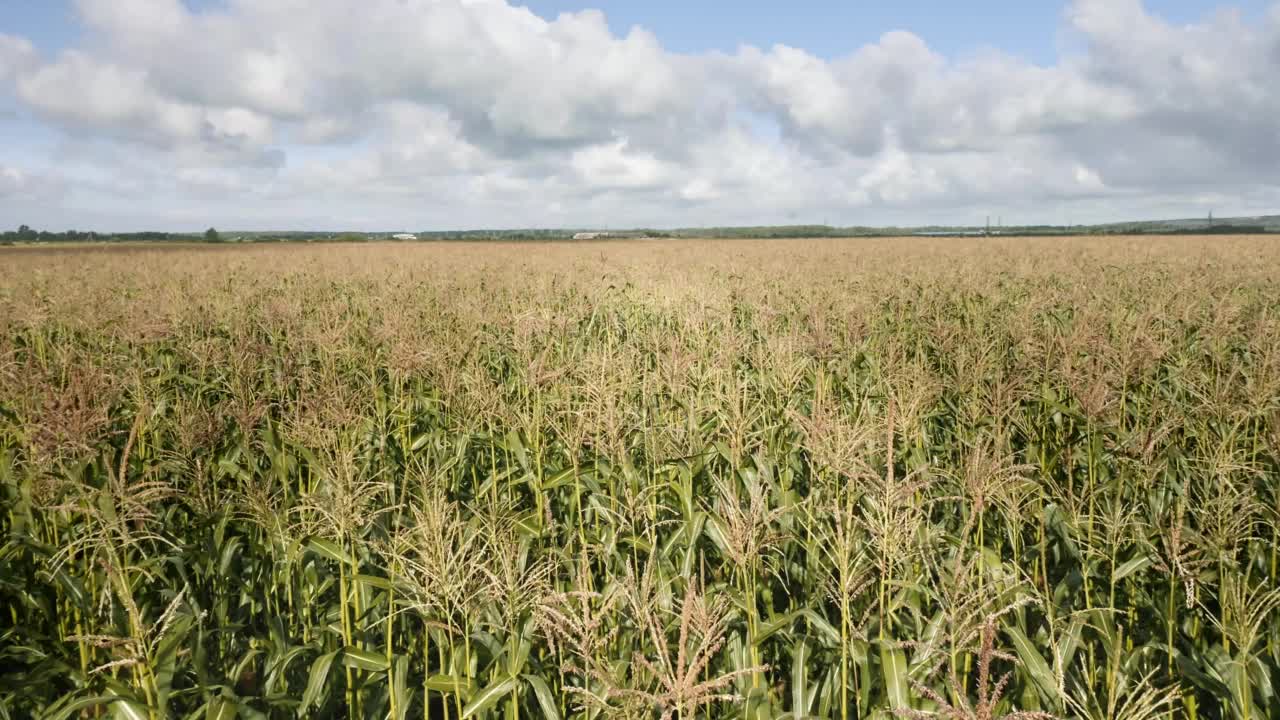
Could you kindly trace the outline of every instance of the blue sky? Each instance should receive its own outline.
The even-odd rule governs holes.
[[[614,33],[624,34],[637,25],[655,33],[667,49],[675,52],[732,51],[743,43],[766,47],[778,42],[802,48],[826,58],[839,56],[892,30],[908,30],[926,39],[938,51],[948,55],[962,55],[983,47],[995,47],[1042,64],[1053,62],[1059,51],[1063,3],[1040,0],[969,0],[960,4],[935,0],[901,0],[873,2],[850,0],[737,0],[729,4],[721,0],[534,0],[520,3],[545,18],[554,19],[559,13],[593,9],[603,10]],[[71,46],[80,35],[73,0],[4,0],[7,6],[0,30],[28,37],[41,48],[53,50]],[[1225,6],[1205,0],[1146,0],[1146,8],[1174,23],[1192,23]],[[1267,9],[1265,0],[1236,0],[1228,5],[1255,19]],[[226,5],[224,0],[183,0],[187,7],[197,11]]]
[[[604,10],[615,33],[624,33],[635,24],[651,30],[674,52],[695,52],[708,49],[731,51],[743,43],[766,47],[777,42],[799,47],[831,59],[874,40],[890,30],[908,30],[924,38],[935,50],[948,55],[963,55],[981,47],[995,47],[1039,63],[1050,63],[1057,57],[1063,4],[1041,0],[968,0],[959,3],[936,0],[859,1],[855,0],[739,0],[735,2],[662,0],[601,0],[586,3],[569,0],[540,0],[524,4],[545,17],[554,17],[556,13],[592,7]],[[1177,23],[1195,22],[1222,6],[1205,0],[1148,0],[1145,4],[1150,11]],[[1258,16],[1268,5],[1262,0],[1244,0],[1231,4],[1249,16]]]
[[[535,18],[500,0],[0,0],[0,222],[116,228],[208,226],[294,227],[662,226],[830,221],[843,224],[979,222],[990,213],[1014,223],[1280,212],[1275,166],[1280,160],[1280,0],[1070,0],[1066,2],[763,2],[529,0]],[[653,34],[630,37],[633,26]]]

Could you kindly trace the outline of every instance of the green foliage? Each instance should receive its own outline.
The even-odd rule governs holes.
[[[10,717],[785,718],[1210,718],[1264,719],[1280,715],[1280,594],[1277,569],[1280,441],[1280,250],[1258,239],[1173,239],[1116,246],[1099,241],[896,241],[505,246],[258,246],[141,254],[25,254],[0,267],[0,706]]]

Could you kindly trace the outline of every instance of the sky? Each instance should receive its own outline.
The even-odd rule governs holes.
[[[1014,225],[1280,213],[1280,0],[1116,0],[927,2],[618,0],[408,0],[0,0],[0,226],[108,230],[294,229],[411,230],[536,227],[598,228],[823,223],[838,225],[982,224],[989,215]]]

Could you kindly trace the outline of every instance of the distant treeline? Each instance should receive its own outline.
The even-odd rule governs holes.
[[[196,238],[192,235],[160,232],[104,233],[89,231],[68,230],[63,232],[37,231],[23,224],[16,230],[0,232],[0,243],[11,244],[17,243],[58,242],[91,242],[112,241],[157,242],[191,240]]]
[[[439,231],[430,231],[416,233],[420,240],[473,242],[480,241],[500,241],[507,242],[572,240],[575,235],[582,232],[596,233],[600,239],[624,239],[673,237],[671,231],[662,231],[647,229],[638,229],[611,231],[568,229],[526,229],[496,230]]]
[[[580,232],[595,232],[595,239],[679,238],[751,239],[892,237],[919,234],[971,233],[979,228],[968,226],[880,227],[857,226],[839,227],[824,225],[789,225],[785,226],[762,226],[683,228],[671,230],[638,229],[611,231],[592,231],[557,229],[471,230],[459,231],[428,231],[415,234],[419,241],[481,242],[486,241],[519,242],[571,241]],[[15,231],[0,232],[0,244],[87,242],[225,242],[248,243],[281,242],[364,242],[393,240],[392,233],[316,232],[303,231],[220,233],[211,228],[202,234],[147,231],[122,233],[69,230],[63,232],[37,231],[23,224]],[[1154,222],[1089,226],[1063,226],[1041,225],[991,228],[990,233],[1005,236],[1137,235],[1145,234],[1178,235],[1218,235],[1263,234],[1276,232],[1276,228],[1267,225],[1222,223],[1208,226],[1175,226]]]
[[[1205,234],[1263,234],[1268,232],[1267,227],[1260,225],[1227,225],[1215,225],[1203,228],[1186,228],[1170,232],[1169,234],[1186,234],[1190,235]]]

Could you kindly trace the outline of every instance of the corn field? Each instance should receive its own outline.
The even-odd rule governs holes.
[[[1088,720],[1280,718],[1280,246],[1265,238],[977,239],[15,249],[0,252],[0,710],[3,718],[520,718]]]

